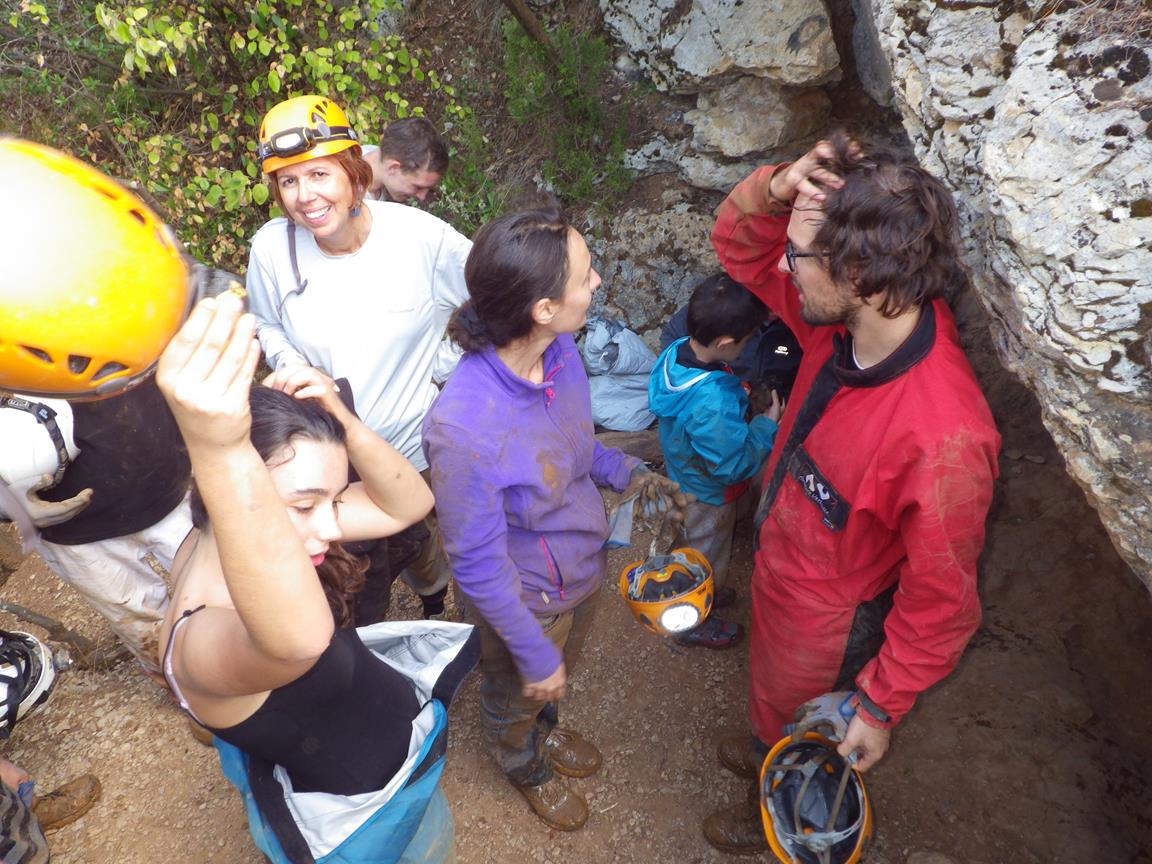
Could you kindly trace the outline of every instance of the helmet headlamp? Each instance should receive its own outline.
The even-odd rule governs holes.
[[[714,591],[711,567],[705,558],[694,548],[681,548],[664,555],[655,555],[643,561],[633,562],[622,570],[619,585],[621,594],[635,617],[646,629],[661,635],[675,635],[689,631],[702,622],[711,611]]]

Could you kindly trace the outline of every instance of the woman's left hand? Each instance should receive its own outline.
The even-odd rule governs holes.
[[[663,514],[672,509],[683,509],[689,503],[689,499],[676,482],[667,477],[652,471],[641,463],[632,472],[628,486],[621,495],[621,504],[636,497],[644,516],[650,518]]]
[[[350,415],[339,395],[339,388],[331,378],[319,369],[310,366],[292,365],[276,370],[264,379],[263,385],[278,390],[299,399],[316,399],[322,407],[346,425],[345,419]]]

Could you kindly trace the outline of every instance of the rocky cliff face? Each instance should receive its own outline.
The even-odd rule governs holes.
[[[657,202],[621,213],[592,243],[608,269],[603,273],[609,296],[598,300],[597,310],[623,318],[655,346],[662,322],[687,300],[695,283],[718,267],[708,239],[714,206],[728,190],[761,163],[795,157],[828,127],[832,105],[820,85],[839,79],[842,71],[825,0],[599,0],[605,25],[623,50],[618,66],[627,74],[646,77],[668,95],[668,112],[680,134],[656,137],[628,155],[628,164],[642,177],[654,178],[649,185]]]
[[[1063,453],[1070,473],[1084,487],[1121,553],[1152,588],[1152,374],[1149,369],[1152,320],[1152,43],[1089,34],[1075,12],[1033,19],[1016,4],[870,0],[880,47],[890,61],[893,98],[921,162],[953,187],[965,221],[969,264],[975,285],[990,314],[1000,357],[1040,398],[1046,424]]]

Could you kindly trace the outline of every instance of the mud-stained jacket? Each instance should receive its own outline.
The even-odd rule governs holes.
[[[740,497],[765,460],[775,439],[777,423],[763,414],[746,421],[749,401],[742,383],[730,370],[691,368],[677,362],[678,351],[688,338],[682,338],[672,343],[659,357],[649,379],[648,394],[650,410],[659,418],[660,443],[669,477],[677,482],[683,491],[695,494],[700,501],[717,506]]]
[[[886,621],[884,646],[855,678],[866,707],[861,719],[879,727],[894,724],[909,710],[918,694],[951,672],[980,619],[975,573],[997,466],[999,434],[960,344],[952,315],[943,299],[925,305],[914,334],[887,360],[862,371],[852,362],[851,336],[843,326],[812,327],[801,320],[799,294],[779,269],[790,212],[763,198],[772,167],[764,167],[737,186],[723,204],[711,237],[723,266],[732,277],[755,292],[795,333],[805,353],[767,470],[753,581],[750,712],[755,732],[772,742],[799,703],[832,688],[842,659],[855,608],[895,584],[894,606]]]
[[[538,621],[570,609],[599,589],[607,562],[603,544],[609,532],[599,485],[623,491],[638,460],[599,444],[593,436],[588,379],[579,353],[570,335],[560,335],[543,354],[544,382],[536,385],[512,373],[492,349],[466,354],[425,419],[423,438],[441,532],[456,582],[479,613],[502,636],[524,681],[541,681],[557,670],[562,658]]]
[[[355,795],[295,791],[282,767],[254,758],[216,737],[215,742],[224,775],[241,792],[254,842],[272,864],[435,864],[454,859],[454,834],[451,814],[439,785],[447,744],[447,709],[461,681],[479,660],[479,640],[470,625],[442,622],[382,622],[357,629],[363,643],[381,659],[408,678],[424,708],[413,721],[407,760],[383,789]]]

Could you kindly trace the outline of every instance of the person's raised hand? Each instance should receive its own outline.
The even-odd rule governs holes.
[[[244,310],[240,298],[227,294],[200,301],[161,355],[156,373],[157,383],[170,407],[188,446],[229,447],[248,440],[251,423],[248,397],[261,352],[255,337],[255,317]]]
[[[822,140],[816,143],[810,151],[781,171],[774,171],[769,180],[768,193],[772,199],[799,208],[804,207],[821,206],[828,190],[840,188],[844,181],[837,175],[823,166],[823,162],[834,157],[835,152],[830,141]]]
[[[278,390],[299,399],[315,399],[329,412],[346,425],[345,419],[352,417],[339,396],[339,388],[331,378],[320,370],[312,366],[290,365],[276,370],[264,379],[263,385]]]

